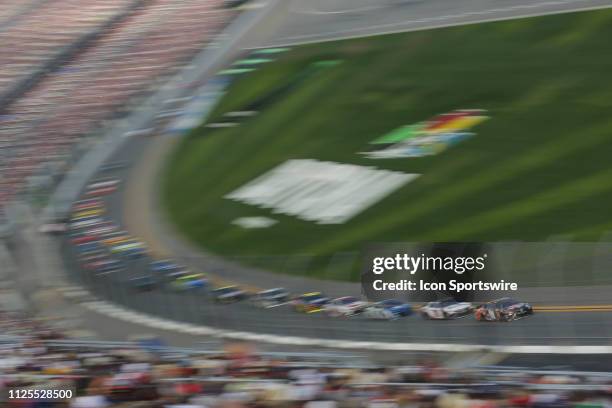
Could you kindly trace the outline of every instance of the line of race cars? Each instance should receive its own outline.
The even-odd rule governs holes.
[[[346,317],[360,315],[367,318],[374,319],[391,320],[417,313],[425,319],[432,320],[447,320],[473,315],[478,321],[512,321],[530,315],[534,313],[532,306],[526,302],[522,302],[509,298],[503,298],[476,306],[468,302],[460,302],[450,298],[426,303],[417,308],[398,299],[389,299],[371,303],[363,301],[355,297],[349,296],[333,299],[326,298],[321,292],[312,292],[294,298],[290,303],[296,311],[308,313],[323,312],[332,317],[342,316]]]
[[[86,189],[83,199],[74,203],[71,216],[66,229],[68,239],[75,249],[80,266],[90,279],[112,274],[119,274],[132,266],[131,262],[139,259],[147,264],[144,274],[128,277],[126,281],[132,291],[143,292],[154,290],[187,291],[200,291],[218,303],[232,303],[246,300],[256,307],[267,308],[288,306],[301,313],[322,313],[331,317],[346,317],[361,316],[368,319],[391,320],[417,314],[428,320],[446,320],[473,315],[477,321],[511,321],[533,314],[533,308],[527,303],[505,298],[479,305],[448,299],[430,302],[418,307],[397,299],[389,299],[376,302],[367,302],[352,296],[330,299],[320,292],[315,292],[293,295],[283,288],[275,288],[251,293],[235,285],[214,287],[205,274],[192,271],[170,259],[150,260],[149,252],[145,243],[133,237],[105,217],[105,207],[102,197],[115,191],[120,181],[111,179],[100,179],[92,182]]]

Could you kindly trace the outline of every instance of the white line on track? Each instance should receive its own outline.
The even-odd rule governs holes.
[[[137,312],[102,301],[82,302],[82,306],[91,311],[121,320],[154,328],[194,335],[209,336],[220,338],[263,342],[281,345],[328,347],[336,349],[363,349],[387,351],[436,351],[459,352],[481,352],[485,351],[502,353],[547,354],[612,354],[612,345],[584,345],[580,346],[542,345],[490,346],[484,345],[453,343],[394,343],[340,340],[272,335],[220,329],[173,321]]]
[[[397,33],[432,29],[489,22],[502,21],[546,15],[562,14],[574,12],[612,8],[612,2],[602,5],[554,10],[542,10],[502,17],[495,17],[494,14],[512,13],[523,10],[534,10],[557,6],[582,3],[591,0],[559,0],[541,3],[530,4],[476,11],[432,17],[368,26],[366,27],[286,37],[286,41],[268,44],[252,49],[275,47],[283,47],[303,44],[327,42]],[[482,19],[467,21],[452,21],[473,16],[483,16]],[[413,28],[409,25],[419,25]]]

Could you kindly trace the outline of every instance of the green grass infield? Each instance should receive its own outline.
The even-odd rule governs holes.
[[[358,280],[358,262],[343,262],[343,254],[357,253],[371,243],[392,242],[547,240],[554,236],[577,241],[599,241],[612,225],[612,9],[472,25],[301,46],[275,56],[274,62],[256,61],[236,79],[207,122],[236,121],[237,126],[212,128],[202,125],[187,136],[173,154],[161,182],[164,207],[170,218],[187,237],[211,252],[277,271],[344,280]],[[421,175],[341,224],[322,224],[223,197],[290,159],[308,159],[357,165]],[[410,138],[414,128],[400,129],[458,109],[484,109],[489,118],[469,131],[474,135],[433,156],[375,159],[359,154],[383,143]],[[234,223],[243,217],[265,217],[276,222],[263,228],[245,228]],[[238,117],[226,116],[227,112],[258,112]]]

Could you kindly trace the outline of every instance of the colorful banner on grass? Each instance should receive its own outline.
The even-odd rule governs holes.
[[[363,154],[367,157],[375,159],[420,157],[438,154],[474,135],[470,130],[477,125],[488,119],[484,110],[476,109],[459,110],[439,115],[427,121],[400,127],[370,142],[374,147]]]

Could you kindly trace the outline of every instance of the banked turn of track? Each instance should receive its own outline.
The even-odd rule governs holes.
[[[223,306],[184,296],[157,292],[132,296],[125,293],[115,293],[115,301],[122,301],[130,308],[155,314],[157,310],[166,319],[181,320],[190,324],[212,326],[216,328],[203,330],[201,334],[222,335],[222,331],[265,333],[264,341],[284,341],[302,338],[305,345],[319,337],[325,337],[330,345],[351,342],[383,342],[388,348],[390,343],[412,344],[417,343],[429,345],[429,349],[436,349],[441,343],[497,346],[536,347],[538,351],[543,345],[562,344],[564,352],[574,350],[596,352],[611,351],[610,314],[588,310],[578,313],[574,311],[537,314],[531,318],[503,325],[487,325],[468,319],[446,322],[431,322],[413,318],[391,322],[375,322],[347,319],[329,319],[323,316],[298,315],[285,308],[264,311],[255,309],[245,304]],[[158,135],[151,138],[135,137],[127,139],[109,161],[127,161],[131,165],[120,170],[118,175],[124,182],[120,190],[108,198],[109,216],[126,227],[133,235],[142,237],[160,257],[174,255],[167,249],[184,243],[178,241],[168,246],[168,239],[174,239],[171,231],[167,231],[157,212],[155,196],[155,182],[165,155],[173,146],[176,139]],[[248,12],[258,14],[259,23],[239,32],[240,36],[235,38],[232,47],[236,48],[272,44],[279,38],[291,39],[284,30],[297,20],[323,16],[321,23],[330,17],[344,14],[309,14],[293,7],[295,3],[269,2],[261,9]],[[396,7],[413,14],[418,10],[420,20],[429,21],[437,16],[449,1],[398,1]],[[568,1],[531,2],[534,10],[541,6],[543,13],[565,11],[578,8],[605,7],[612,6],[612,1]],[[347,30],[360,31],[359,25],[364,19],[354,19],[352,28],[334,30],[336,23],[345,26],[348,21],[334,17],[332,26],[326,22],[327,32],[320,31],[321,25],[311,25],[312,33],[326,36],[319,39],[331,39],[336,36],[345,37]],[[481,7],[479,11],[494,10],[502,1],[483,1],[477,2]],[[475,12],[469,12],[458,23],[474,22],[484,18]],[[202,82],[214,73],[214,64],[208,64],[201,77]],[[64,253],[68,264],[74,273],[75,263],[68,247]],[[130,270],[130,274],[140,274],[146,266],[144,261]],[[495,18],[495,12],[487,12],[487,20]],[[471,3],[475,2],[457,1],[454,6]],[[202,270],[207,270],[206,265],[195,265]],[[587,346],[578,350],[574,345]],[[390,0],[390,11],[395,7]],[[310,40],[303,37],[294,41]],[[304,290],[318,289],[305,286]],[[423,3],[429,3],[429,12]],[[378,13],[385,8],[376,8]],[[281,34],[270,37],[275,32]]]

